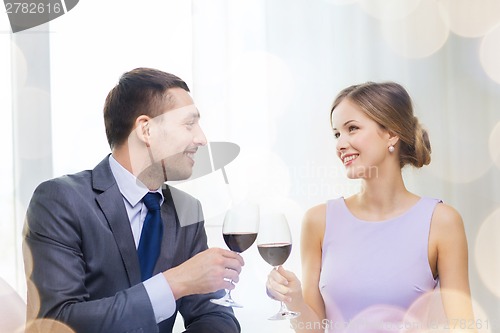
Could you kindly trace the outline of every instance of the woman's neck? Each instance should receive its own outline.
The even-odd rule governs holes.
[[[359,211],[363,211],[365,214],[375,217],[373,218],[388,216],[405,210],[415,204],[419,197],[406,189],[401,173],[393,177],[381,177],[362,181],[360,192],[352,196],[349,200],[352,208]]]

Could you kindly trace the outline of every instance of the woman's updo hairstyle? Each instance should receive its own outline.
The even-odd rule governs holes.
[[[419,168],[430,163],[431,159],[431,147],[427,131],[422,128],[417,118],[414,116],[411,98],[405,89],[399,84],[392,82],[377,83],[371,82],[351,86],[341,91],[337,96],[332,106],[330,114],[330,121],[332,121],[332,115],[336,107],[345,99],[347,99],[355,104],[370,118],[380,125],[381,127],[398,136],[399,154],[401,168],[408,164],[412,165]]]

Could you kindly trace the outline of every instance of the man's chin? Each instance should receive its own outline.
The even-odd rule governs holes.
[[[166,177],[165,181],[182,181],[186,180],[190,178],[192,174],[192,168],[191,170],[175,171],[177,172],[171,171],[172,172],[166,171]]]
[[[164,177],[164,171],[161,164],[157,163],[149,166],[143,170],[140,174],[137,175],[137,179],[150,189],[159,188],[163,182]]]

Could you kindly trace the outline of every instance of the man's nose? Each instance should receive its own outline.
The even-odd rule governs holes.
[[[195,134],[193,139],[194,143],[200,146],[204,146],[207,144],[207,140],[205,135],[201,127],[199,126],[197,126]]]

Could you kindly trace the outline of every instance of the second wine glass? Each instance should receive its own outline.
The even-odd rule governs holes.
[[[222,233],[224,240],[229,249],[237,253],[241,253],[248,249],[254,242],[256,240],[259,228],[259,209],[258,205],[250,203],[240,203],[242,204],[233,205],[226,213],[223,224]],[[224,297],[217,299],[211,299],[210,301],[216,304],[231,307],[241,307],[243,306],[232,299],[230,290],[226,290]]]
[[[257,245],[260,254],[264,260],[276,269],[281,265],[283,265],[290,255],[292,247],[292,239],[291,234],[287,220],[284,214],[276,213],[270,213],[262,216],[261,220]],[[290,319],[298,317],[301,313],[292,311],[287,308],[284,302],[281,302],[280,310],[274,315],[269,318],[271,320],[279,320]]]

